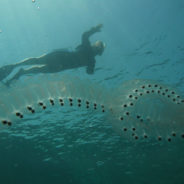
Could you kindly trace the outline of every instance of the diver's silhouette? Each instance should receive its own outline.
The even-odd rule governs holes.
[[[82,43],[72,52],[67,51],[63,49],[59,49],[50,53],[42,55],[42,56],[34,58],[29,58],[22,61],[18,63],[13,64],[4,66],[0,68],[0,82],[4,79],[12,72],[15,67],[18,67],[28,65],[33,65],[33,67],[26,69],[21,68],[11,79],[6,82],[6,84],[10,84],[12,80],[17,79],[23,75],[27,74],[48,73],[54,73],[69,69],[81,67],[85,67],[86,65],[86,71],[89,75],[94,73],[95,63],[96,63],[95,56],[98,55],[102,55],[103,51],[104,51],[105,45],[102,41],[97,41],[93,44],[91,46],[89,39],[90,36],[97,32],[101,32],[102,24],[96,25],[98,26],[93,27],[88,31],[84,32],[82,35]]]

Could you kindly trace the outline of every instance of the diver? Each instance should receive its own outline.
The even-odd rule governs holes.
[[[86,71],[89,75],[94,73],[95,63],[96,63],[95,56],[99,55],[100,56],[101,56],[105,48],[105,44],[101,41],[97,41],[93,44],[90,43],[89,38],[92,35],[97,32],[101,32],[102,24],[100,24],[94,27],[93,27],[88,31],[84,32],[82,35],[82,42],[79,46],[78,45],[74,51],[67,51],[63,49],[59,49],[47,54],[45,54],[39,57],[31,58],[26,59],[18,63],[7,65],[0,68],[0,82],[4,79],[12,72],[14,68],[22,66],[32,65],[32,67],[27,69],[20,68],[20,69],[11,79],[7,80],[6,84],[9,85],[13,80],[18,79],[23,75],[29,74],[48,73],[56,73],[64,70],[82,67],[86,67]]]

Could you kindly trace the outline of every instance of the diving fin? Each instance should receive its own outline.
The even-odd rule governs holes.
[[[13,70],[15,67],[15,65],[7,65],[0,68],[0,81],[1,81],[7,77]]]

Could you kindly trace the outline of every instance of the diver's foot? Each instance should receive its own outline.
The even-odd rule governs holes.
[[[10,87],[11,81],[9,80],[5,82],[4,81],[0,81],[7,87]]]
[[[17,73],[17,75],[16,73],[14,77],[10,79],[5,82],[3,82],[7,87],[11,87],[10,86],[13,81],[16,82],[16,79],[17,81],[20,77],[20,76],[24,74],[25,70],[21,68]]]
[[[0,80],[2,80],[6,78],[13,70],[15,67],[15,65],[7,65],[0,68]]]

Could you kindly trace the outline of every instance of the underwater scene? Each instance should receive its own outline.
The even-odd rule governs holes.
[[[0,184],[184,184],[184,23],[184,0],[92,0],[18,0],[0,0]]]

